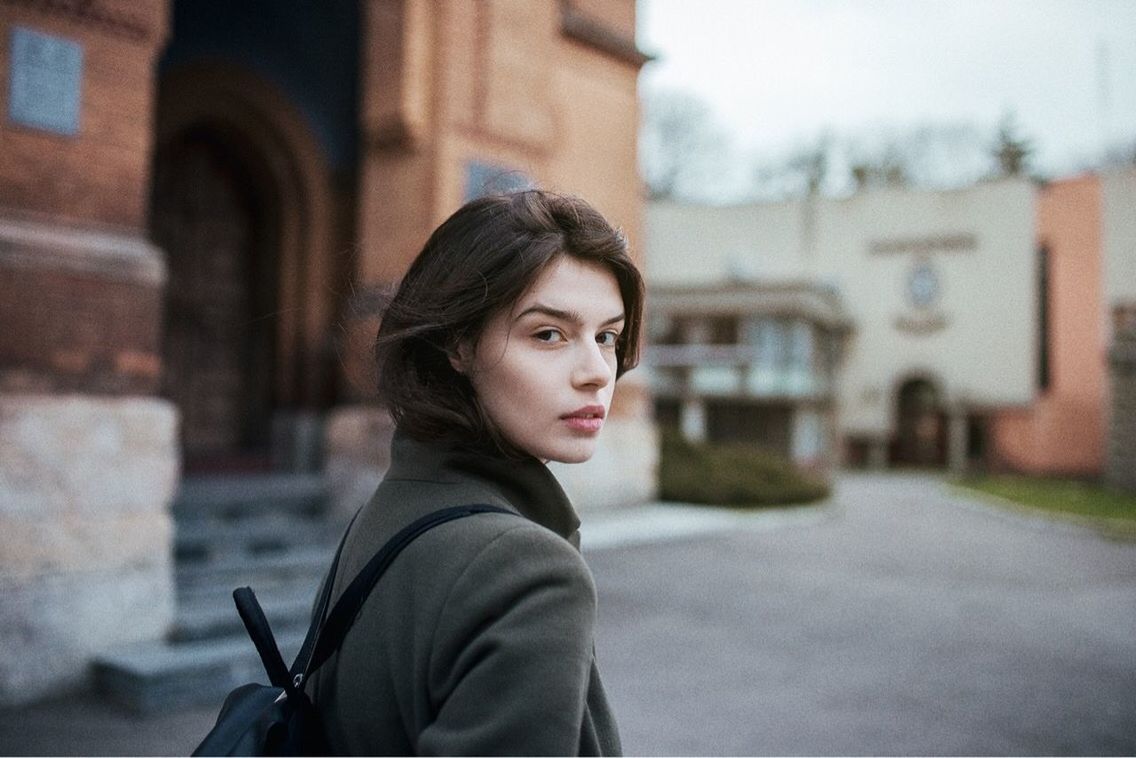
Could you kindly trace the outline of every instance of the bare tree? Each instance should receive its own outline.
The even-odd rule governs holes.
[[[821,194],[831,178],[835,142],[829,134],[823,133],[814,140],[799,143],[784,154],[772,159],[760,158],[754,161],[752,173],[753,195],[759,198],[810,196]]]
[[[987,170],[988,155],[982,132],[973,125],[963,122],[931,122],[898,129],[878,128],[845,141],[844,147],[853,188],[858,189],[883,186],[896,187],[943,188],[968,184],[980,179]]]
[[[873,155],[866,155],[852,147],[850,151],[855,157],[850,160],[849,170],[855,189],[860,190],[870,187],[884,186],[889,187],[901,187],[911,184],[911,155],[905,153],[900,144],[889,142],[881,151]]]
[[[732,148],[728,137],[716,121],[709,107],[699,98],[686,92],[670,89],[655,89],[644,96],[644,116],[640,141],[640,170],[651,199],[675,198],[692,199],[705,198],[713,194],[712,187],[716,177],[730,162]]]
[[[757,159],[752,176],[752,197],[763,199],[821,194],[834,194],[880,187],[910,187],[938,189],[970,184],[983,178],[989,171],[989,149],[982,130],[966,122],[933,122],[898,128],[876,126],[853,135],[837,136],[825,133],[815,140],[773,158]]]
[[[1012,177],[1027,175],[1030,166],[1030,160],[1034,152],[1034,148],[1031,141],[1021,135],[1020,130],[1012,113],[1007,113],[1002,119],[999,125],[991,153],[997,164],[997,176]]]
[[[1136,167],[1136,139],[1132,140],[1116,142],[1105,150],[1100,162],[1100,167],[1104,169],[1112,169]]]

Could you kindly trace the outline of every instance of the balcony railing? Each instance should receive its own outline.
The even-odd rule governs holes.
[[[710,345],[654,345],[645,352],[645,362],[650,368],[654,393],[663,396],[681,396],[686,394],[761,398],[820,399],[832,394],[831,378],[817,371],[788,365],[772,366],[760,360],[758,349],[750,346]]]

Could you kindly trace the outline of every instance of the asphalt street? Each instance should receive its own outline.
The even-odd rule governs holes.
[[[842,475],[833,499],[823,506],[759,514],[658,504],[604,514],[585,512],[584,547],[599,589],[600,621],[596,646],[606,687],[620,723],[626,753],[640,755],[1026,754],[1087,755],[1136,754],[1136,544],[1111,541],[1084,527],[1020,515],[956,493],[931,476]],[[131,716],[88,695],[0,712],[0,754],[185,754],[213,722],[213,708],[149,718]]]
[[[1111,542],[1081,527],[1017,515],[956,494],[929,476],[843,476],[824,520],[768,528],[758,516],[725,532],[590,553],[602,605],[597,651],[628,753],[635,754],[917,755],[1136,754],[1136,544]]]

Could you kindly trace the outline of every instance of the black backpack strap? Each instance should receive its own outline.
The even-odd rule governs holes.
[[[316,641],[310,658],[302,657],[306,651],[302,649],[293,667],[294,671],[304,661],[302,682],[318,669],[341,645],[347,632],[374,586],[398,554],[415,539],[427,531],[446,522],[480,513],[491,512],[518,515],[513,511],[495,506],[480,504],[450,507],[428,514],[402,529],[379,550],[346,588],[315,634]],[[321,606],[326,606],[334,576],[330,574],[321,601]],[[323,613],[313,619],[313,630]]]
[[[339,560],[348,535],[362,508],[360,508],[351,519],[346,528],[338,546],[323,586],[304,640],[294,661],[289,674],[290,683],[296,683],[298,675],[305,671],[321,627],[326,617],[332,589],[337,572]]]
[[[246,586],[235,589],[232,595],[242,621],[260,656],[272,685],[280,688],[291,689],[293,679],[280,653],[269,624],[251,588]]]

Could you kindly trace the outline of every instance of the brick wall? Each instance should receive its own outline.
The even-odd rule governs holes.
[[[78,134],[67,136],[12,124],[6,117],[0,135],[0,205],[35,211],[55,217],[117,224],[138,228],[144,226],[154,83],[153,64],[165,32],[165,2],[134,3],[129,0],[100,0],[96,2],[0,0],[0,104],[8,111],[12,29],[18,26],[75,42],[82,46],[81,102]]]
[[[1029,409],[997,413],[990,427],[996,464],[1023,472],[1098,476],[1104,468],[1106,401],[1106,377],[1102,315],[1101,195],[1099,181],[1094,175],[1052,182],[1039,192],[1037,206],[1037,242],[1048,249],[1049,387],[1038,388],[1036,400]]]
[[[160,252],[144,241],[150,150],[154,60],[166,33],[166,8],[163,2],[32,0],[0,0],[0,176],[0,324],[0,391],[117,394],[151,394],[157,390],[161,286],[164,278]],[[11,117],[13,44],[17,29],[80,47],[78,129],[73,135],[20,124]]]
[[[128,281],[116,281],[65,270],[29,267],[8,269],[0,279],[0,354],[0,392],[66,393],[83,391],[95,394],[142,395],[157,392],[160,366],[158,319],[160,291],[152,284]]]

